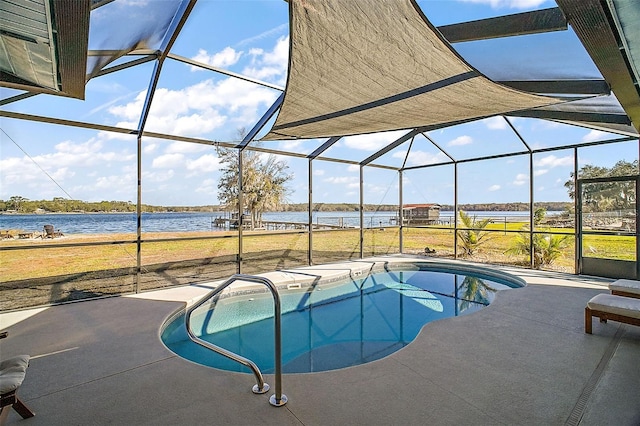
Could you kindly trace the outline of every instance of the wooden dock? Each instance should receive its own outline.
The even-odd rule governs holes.
[[[308,229],[308,223],[300,222],[278,221],[268,220],[264,220],[252,229],[257,230],[303,230]],[[212,220],[212,225],[219,228],[232,229],[238,229],[239,224],[237,218],[228,218],[218,217]],[[350,226],[317,223],[312,224],[313,229],[346,229]],[[243,229],[251,229],[251,220],[245,220],[243,222]]]

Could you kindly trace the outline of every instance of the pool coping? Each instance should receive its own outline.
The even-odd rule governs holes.
[[[509,286],[509,291],[527,286],[526,281],[515,275],[502,271],[471,265],[436,260],[419,257],[390,258],[374,260],[360,260],[344,263],[304,267],[293,269],[263,273],[255,276],[267,278],[277,289],[281,297],[291,291],[299,293],[308,293],[317,289],[326,289],[367,278],[373,274],[403,271],[427,271],[432,272],[466,274]],[[161,339],[168,349],[187,360],[206,366],[215,367],[189,356],[184,357],[171,346],[177,343],[190,341],[186,330],[179,333],[181,337],[178,342],[171,335],[180,324],[175,322],[179,318],[183,324],[185,311],[195,303],[207,298],[216,292],[217,287],[227,281],[219,281],[212,285],[214,289],[201,297],[190,300],[168,317],[160,327]],[[219,301],[235,298],[243,299],[255,295],[270,295],[270,290],[265,286],[244,280],[240,277],[209,302],[205,302],[199,309],[210,310]],[[192,322],[196,320],[198,331],[203,329],[203,317],[211,319],[204,312],[200,312],[192,317]],[[325,370],[314,370],[313,373],[352,367],[374,361],[380,358],[364,362]],[[252,317],[250,321],[273,319],[273,314],[268,316],[263,312],[264,316]],[[423,328],[427,323],[455,317],[459,315],[453,315],[430,320],[419,328]],[[208,333],[214,333],[227,329],[207,326]],[[410,341],[384,356],[384,358],[410,344],[417,335]],[[508,289],[498,289],[495,298],[502,291]],[[221,369],[229,371],[240,371],[235,369]],[[165,335],[170,327],[169,335]],[[311,373],[300,371],[296,373]],[[446,297],[445,293],[440,295]]]
[[[429,269],[438,272],[448,272],[453,270],[461,272],[469,272],[484,278],[510,282],[517,286],[522,287],[527,285],[526,280],[510,273],[493,268],[484,267],[480,265],[471,265],[421,257],[394,257],[392,258],[374,258],[331,264],[306,266],[298,268],[275,271],[254,275],[269,279],[279,290],[296,288],[304,286],[309,288],[314,285],[334,283],[349,279],[358,279],[366,276],[371,273],[400,270],[408,265],[424,265]],[[268,292],[265,286],[252,283],[240,279],[222,292],[221,298],[254,293]],[[213,288],[225,281],[211,282]],[[200,299],[196,298],[186,301],[189,305]]]
[[[290,398],[285,408],[270,408],[267,397],[254,396],[250,391],[252,376],[204,367],[170,354],[159,339],[159,326],[171,312],[211,290],[211,283],[128,296],[55,306],[39,312],[9,327],[10,337],[2,340],[2,357],[24,352],[34,356],[20,393],[22,398],[36,413],[29,425],[104,424],[204,424],[213,420],[222,424],[271,424],[276,425],[385,424],[520,424],[524,425],[563,424],[577,412],[582,426],[603,424],[636,425],[638,420],[637,385],[640,381],[640,329],[610,321],[606,324],[594,323],[594,335],[584,334],[584,305],[593,295],[607,291],[607,279],[512,268],[494,267],[522,277],[529,285],[515,291],[501,292],[491,305],[475,314],[428,323],[413,343],[390,356],[364,365],[317,373],[286,374],[282,390]],[[615,351],[600,376],[594,374],[610,348]],[[366,267],[374,258],[361,261],[345,262],[356,267]],[[344,263],[318,266],[324,270],[344,269]],[[23,424],[13,411],[7,424]],[[593,393],[584,392],[594,382]]]

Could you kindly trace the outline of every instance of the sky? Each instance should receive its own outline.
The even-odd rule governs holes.
[[[33,200],[61,197],[87,201],[118,200],[136,202],[137,140],[133,135],[3,118],[0,124],[0,200],[20,196]],[[172,49],[173,54],[284,88],[287,82],[289,32],[287,3],[280,0],[199,0]],[[163,65],[145,131],[226,142],[238,141],[243,130],[250,130],[282,92],[168,58]],[[142,203],[155,205],[178,206],[218,204],[218,184],[221,166],[214,146],[145,137],[142,141]],[[136,130],[154,66],[152,62],[89,80],[84,101],[43,94],[2,106],[4,110]],[[507,78],[510,72],[534,70],[537,76],[557,76],[565,72],[586,78],[599,77],[596,69],[571,30],[559,33],[453,45],[467,61],[493,79]],[[396,167],[449,163],[448,155],[458,160],[525,151],[525,146],[502,117],[495,117],[415,137],[408,157],[408,142],[382,156],[376,163]],[[529,187],[529,156],[517,156],[493,160],[461,163],[458,167],[458,203],[527,202]],[[172,0],[155,3],[163,7],[150,9],[148,0],[118,0],[92,12],[89,49],[117,49],[127,44],[127,34],[150,34],[148,22],[158,22],[166,15]],[[428,19],[436,26],[556,6],[552,0],[424,0],[418,2]],[[314,203],[359,202],[360,166],[317,160],[312,165]],[[612,134],[545,121],[521,118],[509,120],[532,149],[544,148],[615,138]],[[534,201],[569,201],[565,185],[574,166],[573,149],[535,154],[534,159]],[[403,202],[453,204],[453,165],[447,164],[403,172]],[[345,137],[324,153],[325,157],[362,161],[406,132],[394,131],[377,134]],[[396,171],[367,167],[364,171],[364,203],[398,204],[399,175]],[[611,167],[618,160],[634,161],[638,156],[637,141],[579,150],[578,163]],[[309,161],[300,158],[278,157],[287,162],[291,175],[289,203],[307,202]],[[262,142],[263,147],[309,154],[326,140]],[[496,67],[495,52],[511,52],[509,65]],[[2,100],[22,92],[1,88]],[[526,37],[534,39],[536,48],[521,49]],[[162,38],[151,35],[149,43],[151,48]],[[120,31],[110,31],[116,21]],[[554,61],[540,59],[552,54]]]

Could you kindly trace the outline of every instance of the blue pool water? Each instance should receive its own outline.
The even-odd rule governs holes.
[[[444,318],[473,313],[491,303],[498,291],[523,286],[515,279],[489,277],[473,273],[426,269],[422,266],[420,270],[391,271],[375,273],[365,278],[337,283],[319,284],[306,289],[280,289],[282,312],[282,372],[289,373],[325,371],[361,364],[385,357],[410,343],[426,323]],[[197,336],[254,361],[263,372],[274,372],[274,335],[273,300],[270,293],[254,293],[220,299],[212,305],[206,304],[194,311],[190,323]],[[163,328],[162,339],[169,349],[187,359],[205,365],[226,370],[250,372],[246,368],[189,340],[184,325],[184,315],[179,315]]]

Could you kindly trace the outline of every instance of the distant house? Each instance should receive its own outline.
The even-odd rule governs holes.
[[[406,224],[433,224],[438,222],[440,218],[440,213],[441,205],[433,203],[429,204],[405,204],[403,207],[403,219]]]

